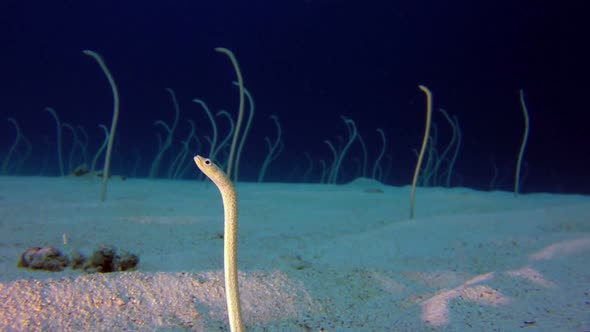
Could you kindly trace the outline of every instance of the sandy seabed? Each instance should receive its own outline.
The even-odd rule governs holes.
[[[408,221],[409,187],[388,187],[364,178],[345,185],[275,184],[239,183],[239,279],[243,314],[247,331],[382,331],[590,331],[590,197],[573,195],[529,194],[517,197],[507,192],[481,192],[463,188],[417,188],[416,220]],[[223,281],[223,211],[219,193],[213,185],[200,182],[129,179],[125,181],[110,181],[107,202],[99,203],[100,181],[80,178],[0,177],[0,331],[228,331]],[[67,254],[77,251],[88,254],[103,243],[140,255],[140,263],[136,271],[94,274],[68,269],[61,272],[40,272],[15,267],[20,254],[30,247],[54,246]]]

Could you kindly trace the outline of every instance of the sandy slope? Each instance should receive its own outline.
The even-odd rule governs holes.
[[[507,193],[476,192],[466,189],[418,189],[415,222],[407,221],[409,188],[385,187],[365,179],[341,186],[273,184],[240,184],[240,241],[239,246],[240,284],[247,330],[319,331],[322,327],[329,331],[519,331],[590,331],[590,201],[589,197],[539,194],[517,197]],[[186,330],[209,331],[227,330],[222,274],[222,205],[215,187],[203,183],[140,180],[114,181],[109,185],[108,202],[98,203],[99,183],[86,179],[67,179],[0,177],[0,330],[91,331],[181,331]],[[87,274],[71,270],[53,273],[16,269],[16,261],[25,248],[53,245],[68,253],[76,249],[88,253],[103,242],[141,255],[138,271],[107,274]],[[61,243],[64,232],[69,244]],[[372,192],[379,187],[384,193]]]

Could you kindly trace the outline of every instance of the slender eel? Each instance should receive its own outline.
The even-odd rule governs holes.
[[[197,166],[218,188],[221,194],[224,208],[224,262],[225,288],[230,328],[231,332],[240,332],[244,331],[241,315],[237,269],[237,219],[238,215],[236,190],[233,184],[226,174],[216,165],[210,159],[197,155],[194,159]]]

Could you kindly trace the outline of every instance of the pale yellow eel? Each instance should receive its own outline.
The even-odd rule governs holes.
[[[208,158],[197,155],[194,160],[199,169],[217,186],[221,194],[224,208],[224,262],[225,288],[230,328],[231,332],[240,332],[244,331],[241,314],[237,268],[237,221],[238,215],[236,190],[233,184],[226,174]]]

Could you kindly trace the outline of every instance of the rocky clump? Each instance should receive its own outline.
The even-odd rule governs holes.
[[[27,249],[20,257],[16,267],[56,272],[57,271],[62,271],[68,266],[74,269],[80,269],[91,273],[96,272],[103,273],[132,270],[136,268],[139,263],[139,255],[124,252],[118,255],[115,247],[108,245],[102,245],[94,251],[90,257],[85,257],[81,252],[74,252],[70,259],[58,249],[54,247],[35,247]]]

